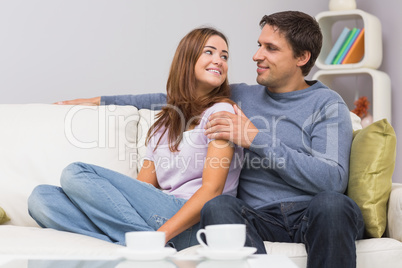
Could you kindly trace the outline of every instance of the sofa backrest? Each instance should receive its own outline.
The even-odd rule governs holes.
[[[37,226],[27,211],[27,199],[34,187],[39,184],[46,184],[59,185],[60,174],[65,166],[72,162],[79,161],[102,166],[136,178],[137,172],[137,133],[140,116],[138,110],[131,106],[72,106],[41,104],[1,104],[0,109],[0,204],[11,220],[5,224],[29,226]]]

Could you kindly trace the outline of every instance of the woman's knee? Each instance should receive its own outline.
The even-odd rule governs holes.
[[[73,162],[64,168],[61,174],[60,181],[61,186],[65,189],[74,188],[75,180],[78,176],[81,173],[88,170],[88,168],[87,164],[80,162]]]
[[[34,204],[39,202],[40,203],[43,201],[41,200],[46,200],[49,195],[49,193],[53,191],[53,188],[56,186],[46,185],[39,185],[35,187],[31,193],[28,199],[28,204]]]
[[[31,215],[36,215],[44,212],[48,206],[50,206],[54,201],[54,195],[59,193],[59,187],[51,185],[39,185],[34,188],[32,192],[28,198],[28,210]]]

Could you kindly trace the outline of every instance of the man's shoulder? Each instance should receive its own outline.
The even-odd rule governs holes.
[[[250,85],[246,83],[232,83],[234,84],[230,84],[230,88],[232,92],[242,90],[240,91],[247,90],[265,90],[265,86],[264,86],[257,84]]]
[[[250,98],[250,96],[254,96],[258,95],[259,91],[261,94],[266,91],[266,87],[258,84],[251,85],[244,83],[238,83],[236,84],[230,84],[231,94],[231,99],[236,102],[243,101],[247,99],[248,101]]]
[[[333,90],[328,87],[321,82],[320,81],[316,81],[316,83],[312,86],[313,92],[313,96],[322,101],[335,102],[344,102],[344,101],[340,94]]]

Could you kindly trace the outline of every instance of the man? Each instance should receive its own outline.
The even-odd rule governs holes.
[[[352,127],[348,108],[340,96],[318,81],[307,81],[303,78],[309,73],[319,54],[322,43],[322,35],[318,24],[310,15],[294,11],[285,11],[262,17],[260,24],[262,30],[258,40],[259,48],[253,58],[257,65],[257,85],[251,86],[244,84],[231,85],[232,98],[241,108],[235,107],[237,115],[222,112],[211,115],[206,133],[210,138],[227,139],[245,148],[243,168],[241,172],[237,198],[221,195],[208,202],[203,208],[201,216],[201,226],[228,223],[245,223],[247,227],[246,246],[257,247],[257,253],[266,253],[263,241],[304,243],[308,254],[307,267],[356,267],[355,240],[363,238],[364,226],[363,219],[359,208],[351,199],[344,195],[348,183],[349,157],[352,138]],[[135,105],[139,108],[151,108],[151,104],[166,103],[166,96],[159,94],[147,95],[102,97],[101,102],[105,104]],[[99,103],[100,97],[90,100]]]
[[[265,252],[263,241],[304,243],[308,254],[307,267],[356,267],[356,255],[355,240],[363,238],[364,226],[362,216],[358,206],[349,198],[343,194],[347,187],[350,149],[352,138],[352,132],[348,108],[339,96],[319,82],[309,82],[304,80],[314,63],[321,49],[322,37],[319,27],[315,20],[308,15],[298,12],[282,12],[263,17],[260,23],[262,30],[258,43],[260,47],[253,58],[257,65],[257,81],[261,86],[236,85],[232,87],[233,100],[241,102],[244,113],[238,112],[239,116],[233,116],[226,113],[217,113],[211,116],[209,126],[205,133],[211,138],[228,139],[245,148],[245,161],[240,178],[238,199],[225,196],[219,196],[207,203],[202,210],[201,226],[223,223],[245,223],[247,227],[247,240],[246,245],[256,247],[259,253]]]

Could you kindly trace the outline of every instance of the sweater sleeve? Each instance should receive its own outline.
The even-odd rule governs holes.
[[[148,94],[126,95],[101,96],[101,105],[130,105],[135,107],[139,109],[143,109],[160,110],[164,106],[165,106],[167,101],[167,97],[165,93],[152,93]],[[236,89],[237,84],[231,84],[230,87],[232,89]],[[243,84],[243,88],[244,86],[246,84]]]
[[[322,191],[326,191],[331,190],[343,193],[346,189],[348,181],[350,149],[353,135],[352,126],[349,111],[344,103],[335,103],[325,107],[321,112],[313,115],[303,124],[303,138],[301,142],[304,150],[298,149],[293,149],[281,142],[280,137],[273,137],[272,133],[260,131],[253,141],[250,150],[254,152],[261,157],[262,161],[276,161],[277,165],[273,166],[268,163],[261,163],[268,168],[274,169],[278,176],[288,184],[305,192],[316,194]]]
[[[166,94],[160,93],[153,93],[155,94],[149,94],[129,95],[101,96],[101,105],[108,105],[112,104],[117,105],[130,105],[135,107],[139,109],[144,109],[159,110],[166,105]]]
[[[149,93],[151,94],[124,95],[101,96],[101,105],[130,105],[135,107],[139,109],[143,109],[160,110],[164,106],[165,106],[167,101],[167,97],[165,93]],[[229,88],[233,89],[236,93],[238,84],[231,84]],[[242,84],[243,88],[246,84]]]

